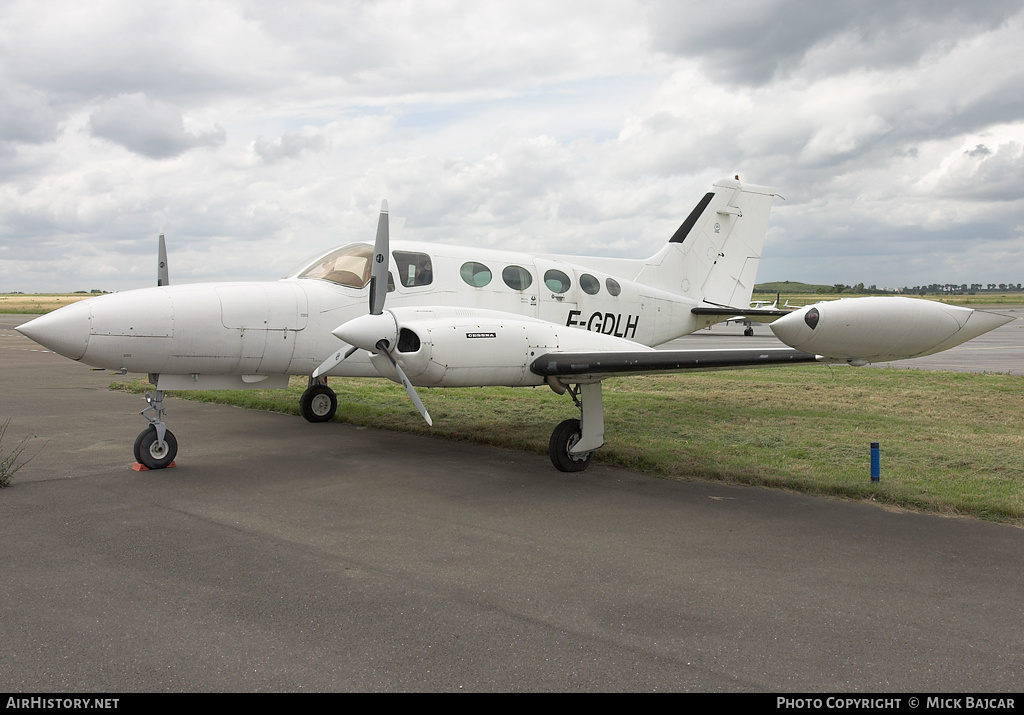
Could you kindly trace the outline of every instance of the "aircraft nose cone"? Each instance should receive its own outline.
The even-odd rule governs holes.
[[[32,340],[56,353],[78,361],[85,354],[89,339],[90,331],[91,309],[85,300],[61,308],[48,314],[43,315],[15,328],[19,332]]]

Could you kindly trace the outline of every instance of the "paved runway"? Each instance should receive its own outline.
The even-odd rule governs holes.
[[[169,421],[181,444],[176,469],[140,474],[127,470],[143,399],[106,389],[112,377],[44,351],[10,329],[12,316],[0,316],[0,419],[12,418],[5,448],[31,433],[37,455],[0,494],[0,690],[11,691],[858,691],[1020,691],[1024,682],[1024,530],[980,522],[928,516],[762,489],[667,481],[600,466],[575,476],[555,472],[545,457],[225,407],[169,399]]]

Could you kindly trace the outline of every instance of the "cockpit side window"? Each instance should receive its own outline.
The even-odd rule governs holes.
[[[367,244],[351,244],[332,252],[299,274],[298,278],[320,279],[355,288],[362,288],[369,282],[371,273],[373,247]]]
[[[425,286],[432,284],[432,264],[428,254],[413,252],[393,251],[393,256],[398,269],[397,279],[405,287]]]

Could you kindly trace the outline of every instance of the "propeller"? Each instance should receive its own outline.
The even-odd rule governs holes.
[[[381,207],[375,241],[373,261],[371,271],[369,298],[369,314],[374,315],[380,315],[383,310],[387,292],[387,282],[388,264],[387,257],[389,249],[389,218],[387,201],[383,200]]]
[[[402,384],[411,400],[428,425],[432,427],[432,420],[414,388],[395,358],[388,349],[386,340],[380,340],[377,345],[380,352],[388,359],[398,375]]]
[[[350,347],[348,350],[342,349],[338,351],[326,360],[312,372],[312,378],[316,379],[321,375],[327,373],[359,349],[356,347]]]
[[[375,241],[370,281],[368,314],[353,319],[336,328],[332,334],[350,345],[349,350],[340,349],[321,364],[312,374],[313,379],[329,371],[360,349],[385,356],[395,371],[411,400],[425,421],[432,426],[432,421],[417,393],[392,352],[398,342],[398,326],[392,314],[384,314],[387,286],[389,243],[389,225],[388,208],[386,200],[382,202]]]
[[[158,242],[158,266],[157,287],[169,285],[169,277],[167,263],[167,258],[165,240],[164,234],[160,232]]]

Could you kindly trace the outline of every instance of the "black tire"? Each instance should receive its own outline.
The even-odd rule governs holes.
[[[300,398],[300,412],[304,419],[313,423],[330,421],[335,415],[337,408],[337,398],[335,392],[325,384],[317,384],[305,389]]]
[[[135,444],[135,456],[137,461],[149,469],[153,470],[166,468],[173,462],[177,451],[177,443],[172,431],[165,431],[163,449],[158,448],[156,428],[151,425],[138,435]]]
[[[576,472],[585,470],[589,466],[594,452],[589,452],[584,455],[574,455],[569,453],[569,449],[579,441],[581,437],[580,421],[576,419],[571,419],[561,422],[552,432],[549,443],[549,453],[552,463],[561,472]]]
[[[143,439],[150,430],[155,428],[148,427],[141,432],[140,432],[135,441],[133,449],[134,458],[137,463],[142,464],[141,449],[141,444]]]
[[[754,335],[754,331],[752,327],[747,327],[744,331],[744,336],[748,336],[749,337]]]

